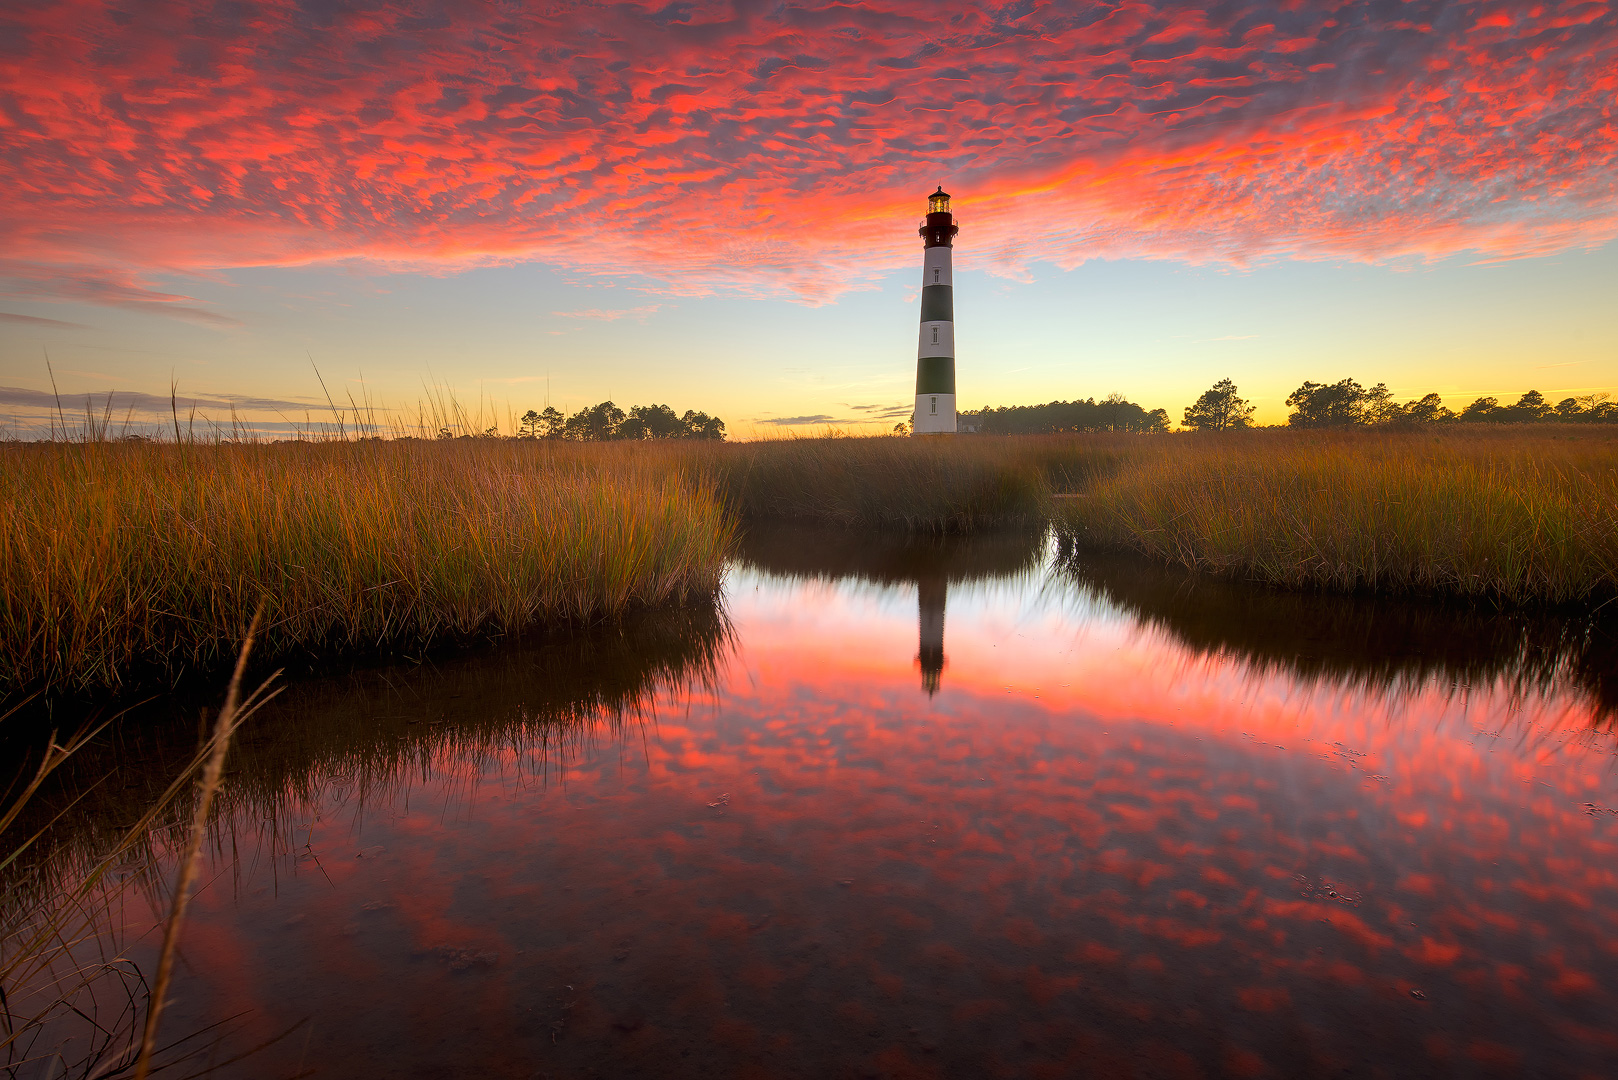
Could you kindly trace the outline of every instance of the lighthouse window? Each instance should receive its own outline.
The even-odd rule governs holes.
[[[932,337],[931,344],[937,344],[939,339],[939,328],[935,325],[932,329]]]
[[[930,399],[930,410],[931,414],[936,414],[937,410],[937,400],[935,396]]]
[[[941,268],[933,268],[933,282],[936,284],[940,283],[941,279]]]

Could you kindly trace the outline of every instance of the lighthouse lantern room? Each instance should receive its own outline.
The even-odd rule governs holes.
[[[956,404],[952,266],[951,257],[953,239],[959,231],[950,211],[950,196],[940,187],[928,199],[928,212],[919,232],[924,241],[924,258],[915,406],[913,432],[918,435],[956,433]]]

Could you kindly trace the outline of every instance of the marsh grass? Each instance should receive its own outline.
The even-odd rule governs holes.
[[[1064,500],[1057,514],[1057,529],[1085,546],[1133,550],[1193,570],[1299,589],[1450,595],[1516,603],[1591,604],[1618,596],[1618,437],[1581,429],[1496,429],[1433,433],[1312,433],[1269,431],[1143,440],[1131,458],[1087,485],[1079,498]]]
[[[1259,431],[1213,435],[790,439],[737,445],[672,440],[595,444],[493,439],[313,441],[263,444],[175,440],[169,443],[96,441],[0,445],[0,694],[119,691],[225,666],[237,630],[261,602],[269,606],[259,654],[269,660],[389,652],[548,624],[578,624],[715,592],[739,520],[809,521],[921,533],[960,533],[1048,524],[1087,547],[1130,550],[1201,572],[1294,588],[1443,594],[1520,603],[1600,604],[1618,594],[1618,437],[1589,429],[1468,427],[1412,433]]]
[[[536,623],[583,622],[714,591],[732,528],[713,492],[662,462],[570,446],[508,440],[402,440],[277,444],[80,442],[0,445],[0,693],[36,687],[85,692],[224,666],[237,634],[261,603],[267,614],[259,654],[272,658],[298,651],[347,654],[513,630]]]
[[[1047,523],[1052,482],[1106,467],[1111,441],[978,436],[970,439],[911,439],[884,437],[790,439],[714,447],[695,453],[728,505],[743,517],[810,520],[846,526],[865,526],[919,532],[964,532]]]

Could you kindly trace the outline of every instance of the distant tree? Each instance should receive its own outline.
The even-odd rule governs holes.
[[[1441,397],[1435,393],[1431,393],[1418,400],[1409,402],[1402,407],[1399,422],[1414,424],[1427,424],[1451,421],[1455,419],[1455,413],[1443,405]]]
[[[455,438],[455,434],[451,428],[446,426],[440,428],[436,434],[436,438],[442,440],[449,440]]]
[[[1541,393],[1532,389],[1522,395],[1516,403],[1501,410],[1500,420],[1515,423],[1536,422],[1544,419],[1553,412]]]
[[[1360,410],[1362,424],[1383,425],[1399,422],[1404,416],[1404,407],[1393,401],[1391,392],[1385,383],[1380,382],[1364,392]]]
[[[541,415],[530,408],[520,419],[518,426],[517,437],[524,439],[533,439],[538,437],[542,421]]]
[[[985,434],[1035,434],[1081,432],[1124,432],[1147,433],[1166,431],[1169,423],[1166,410],[1160,409],[1149,411],[1115,394],[1098,404],[1093,398],[1070,401],[1056,401],[1041,405],[986,408],[978,411],[979,432]]]
[[[1463,409],[1459,415],[1460,421],[1469,422],[1492,421],[1499,418],[1500,408],[1498,400],[1493,397],[1479,397]]]
[[[1579,400],[1573,397],[1568,397],[1558,402],[1554,407],[1554,413],[1557,419],[1565,421],[1576,421],[1580,419],[1583,408]]]
[[[670,438],[683,437],[688,430],[678,415],[666,405],[635,406],[630,409],[628,418],[620,425],[618,437],[627,439],[648,438]]]
[[[1149,413],[1139,405],[1130,401],[1122,394],[1114,392],[1094,407],[1101,422],[1101,430],[1114,432],[1159,433],[1167,430],[1169,425],[1166,410],[1159,409]]]
[[[721,441],[726,438],[725,423],[717,417],[710,416],[704,412],[687,410],[681,418],[681,423],[685,429],[682,437],[688,438]]]
[[[1286,404],[1295,410],[1289,415],[1289,426],[1311,428],[1360,425],[1366,422],[1365,411],[1369,396],[1364,388],[1354,380],[1346,378],[1335,384],[1321,384],[1307,381],[1287,398]]]
[[[530,412],[523,417],[523,431],[534,431],[539,438],[562,438],[575,441],[638,440],[679,438],[724,440],[725,422],[704,412],[688,411],[680,417],[667,405],[632,406],[627,412],[607,400],[568,416],[549,406],[541,413]]]
[[[905,420],[895,424],[892,433],[899,436],[907,436],[911,434],[912,430],[910,423]]]
[[[1219,431],[1250,427],[1254,407],[1238,395],[1237,387],[1228,377],[1217,382],[1200,396],[1196,402],[1184,410],[1183,426],[1202,431]]]
[[[1575,399],[1582,408],[1576,418],[1582,422],[1613,423],[1618,421],[1618,405],[1608,399],[1609,393],[1601,392],[1581,396]]]
[[[563,437],[576,441],[605,441],[615,437],[626,416],[623,410],[610,401],[605,401],[581,411],[566,419],[563,430]]]
[[[565,429],[566,417],[561,411],[548,405],[539,415],[538,435],[542,438],[554,439],[563,437]]]

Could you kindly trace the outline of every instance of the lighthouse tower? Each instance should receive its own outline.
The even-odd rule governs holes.
[[[953,434],[957,431],[951,251],[953,239],[958,232],[950,210],[950,196],[940,188],[928,197],[928,214],[919,231],[924,241],[924,267],[913,431],[916,435]]]

